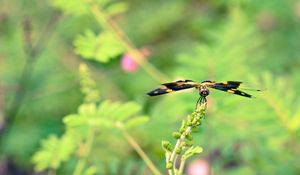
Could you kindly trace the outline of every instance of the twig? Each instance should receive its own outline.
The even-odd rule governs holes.
[[[160,171],[158,170],[154,164],[142,149],[135,139],[127,132],[122,123],[116,123],[116,127],[121,130],[124,137],[131,146],[138,154],[143,160],[148,167],[152,172],[153,174],[157,175],[161,175]]]
[[[154,164],[149,158],[139,145],[134,139],[126,130],[122,129],[123,134],[125,138],[128,142],[135,150],[143,160],[151,171],[152,171],[153,174],[157,175],[161,175],[160,171],[158,170]]]

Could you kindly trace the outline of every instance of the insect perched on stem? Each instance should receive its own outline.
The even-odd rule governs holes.
[[[249,98],[252,98],[253,96],[249,94],[239,90],[238,89],[242,83],[243,82],[237,81],[233,81],[217,82],[208,80],[206,81],[202,81],[201,83],[197,83],[191,80],[178,80],[178,81],[167,83],[162,84],[163,86],[159,88],[153,90],[147,93],[147,95],[151,96],[155,96],[164,94],[181,90],[192,88],[196,88],[199,92],[200,97],[199,98],[196,104],[196,108],[198,104],[206,104],[207,100],[206,98],[209,94],[209,89],[207,88],[211,88],[219,90],[238,95]],[[259,90],[254,90],[257,91],[261,91]]]

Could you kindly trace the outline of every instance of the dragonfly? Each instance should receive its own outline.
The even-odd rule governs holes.
[[[241,85],[244,82],[236,81],[229,81],[219,82],[208,80],[200,82],[202,83],[197,83],[191,80],[178,80],[178,81],[167,83],[162,84],[162,86],[147,93],[147,95],[152,96],[156,96],[165,94],[182,90],[186,89],[195,88],[199,91],[200,96],[196,104],[196,108],[198,104],[205,104],[206,106],[207,101],[206,97],[210,94],[209,88],[210,88],[219,90],[233,94],[249,98],[253,98],[253,96],[249,94],[238,89]],[[247,89],[250,90],[260,91],[259,89]]]

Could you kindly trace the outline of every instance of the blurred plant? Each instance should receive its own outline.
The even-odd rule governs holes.
[[[118,102],[112,102],[107,100],[101,101],[98,106],[99,97],[99,93],[96,89],[95,82],[90,77],[90,75],[86,65],[82,64],[80,67],[81,92],[85,95],[85,102],[78,109],[78,113],[65,116],[63,119],[66,129],[65,133],[60,137],[52,135],[45,139],[42,143],[41,149],[34,154],[32,160],[35,165],[36,171],[43,171],[48,169],[49,173],[53,173],[60,167],[62,162],[70,160],[71,156],[76,153],[78,160],[73,173],[74,175],[87,174],[93,174],[97,171],[97,167],[87,165],[87,161],[89,161],[89,157],[93,150],[93,144],[95,140],[103,130],[118,130],[132,147],[141,157],[149,168],[154,174],[159,175],[160,173],[138,144],[127,130],[135,126],[142,125],[148,121],[148,116],[134,116],[140,111],[141,106],[133,102],[122,103]]]
[[[282,77],[275,78],[268,72],[264,72],[261,79],[257,78],[253,78],[254,83],[258,83],[259,81],[263,82],[263,86],[267,88],[267,89],[262,95],[263,100],[267,103],[275,113],[278,119],[287,133],[291,135],[292,139],[294,139],[294,137],[300,129],[300,110],[298,106],[299,101],[296,98],[295,93],[289,83],[286,79]],[[300,143],[296,138],[294,141]],[[269,88],[272,89],[272,92],[268,90]]]
[[[80,15],[90,13],[94,16],[97,21],[101,26],[103,30],[101,34],[96,34],[89,30],[86,31],[85,35],[80,35],[76,38],[74,42],[75,48],[75,52],[84,58],[89,59],[93,59],[100,62],[104,63],[109,61],[119,55],[125,52],[129,55],[131,55],[131,58],[148,74],[157,81],[162,82],[168,78],[158,70],[147,61],[144,54],[136,48],[136,47],[126,35],[123,31],[113,19],[112,16],[114,16],[125,11],[126,9],[126,3],[122,2],[110,2],[110,0],[98,0],[78,1],[70,5],[68,0],[57,0],[53,2],[53,5],[59,8],[68,13],[75,15]]]
[[[1,143],[1,152],[4,158],[0,162],[0,168],[7,162],[8,171],[0,174],[11,174],[15,167],[30,170],[28,158],[35,151],[38,140],[49,135],[42,143],[41,150],[46,150],[34,164],[43,167],[48,167],[50,173],[59,168],[56,174],[71,174],[70,169],[74,167],[74,161],[78,162],[74,173],[92,174],[96,171],[100,174],[149,174],[149,170],[144,162],[129,149],[134,148],[150,167],[151,162],[140,148],[145,147],[160,168],[164,162],[160,146],[161,138],[169,136],[182,116],[194,109],[187,101],[193,101],[195,96],[192,92],[148,100],[143,93],[153,80],[163,82],[165,78],[158,69],[167,72],[172,77],[200,80],[238,80],[251,83],[250,77],[255,77],[253,87],[267,89],[253,99],[247,99],[215,92],[209,97],[209,112],[215,117],[205,125],[198,128],[202,131],[193,134],[195,145],[201,144],[206,150],[198,159],[207,161],[214,174],[292,174],[300,174],[299,163],[300,114],[299,109],[300,102],[298,97],[300,81],[299,74],[299,2],[293,1],[213,1],[191,1],[169,0],[158,3],[154,1],[128,1],[129,4],[116,0],[79,0],[75,1],[59,0],[37,3],[33,0],[4,1],[0,13],[0,74],[4,92],[3,104],[4,116],[0,119],[17,116],[15,122],[8,122],[9,130]],[[92,121],[111,119],[116,117],[99,115],[92,111],[107,103],[107,110],[116,105],[120,109],[126,104],[103,100],[99,96],[117,99],[134,99],[145,105],[145,110],[151,114],[151,122],[134,127],[132,131],[124,126],[128,119],[118,124],[117,119],[106,127]],[[74,54],[69,53],[70,39],[77,35],[74,44],[76,53],[84,58],[92,65],[97,67],[96,75],[97,83],[101,84],[101,95],[96,88],[95,81],[81,78],[83,96],[85,101],[78,110],[78,114],[68,115],[64,120],[66,130],[60,137],[53,134],[61,132],[60,117],[75,111],[81,101],[77,86]],[[52,18],[42,34],[29,28],[31,22],[34,29],[43,28],[45,17],[59,14],[48,6],[48,2],[65,12],[64,21],[57,27],[57,19]],[[143,56],[140,49],[149,44],[154,51],[153,66]],[[22,30],[18,26],[20,19],[25,13],[29,21]],[[137,71],[132,74],[124,74],[118,65],[121,61],[122,70]],[[26,52],[21,53],[23,39]],[[71,125],[72,121],[79,122],[78,127]],[[4,161],[8,157],[13,161]],[[55,27],[54,35],[50,35]],[[130,6],[130,10],[123,13]],[[108,64],[99,64],[94,61]]]
[[[205,114],[206,106],[206,102],[203,103],[198,105],[194,112],[190,115],[187,116],[187,119],[182,121],[182,124],[178,132],[174,132],[173,137],[178,140],[177,141],[174,148],[173,148],[172,144],[168,141],[162,141],[162,146],[165,151],[166,163],[166,167],[168,170],[169,175],[182,175],[186,161],[190,156],[196,155],[202,152],[204,148],[197,146],[193,146],[193,138],[191,134],[193,130],[197,130],[197,127],[202,124],[201,123],[204,118]]]
[[[29,17],[23,19],[23,44],[25,55],[25,64],[23,68],[18,82],[16,86],[16,91],[13,98],[11,99],[11,103],[9,107],[5,112],[5,121],[4,125],[11,126],[16,119],[16,118],[26,96],[28,92],[28,88],[27,83],[31,80],[33,71],[36,65],[39,56],[44,50],[45,46],[48,42],[50,37],[59,21],[61,14],[59,13],[54,13],[51,17],[47,22],[43,30],[38,38],[33,38],[33,31],[32,22]]]

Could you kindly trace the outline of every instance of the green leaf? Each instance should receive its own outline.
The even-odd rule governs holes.
[[[100,98],[100,93],[96,86],[96,82],[91,77],[90,72],[87,65],[83,63],[81,63],[79,67],[80,86],[81,92],[84,94],[85,98],[85,102],[88,103],[94,103],[99,102]]]
[[[138,104],[134,102],[130,102],[124,103],[117,102],[103,101],[99,106],[96,113],[96,116],[100,118],[93,121],[93,122],[97,123],[98,126],[103,127],[110,127],[117,122],[121,122],[122,123],[130,117],[131,117],[141,110],[141,106]],[[143,117],[138,117],[138,119],[134,118],[135,119],[130,119],[127,123],[128,127],[146,122],[148,121],[148,117],[142,116]]]
[[[299,109],[294,116],[290,119],[289,118],[288,125],[289,129],[291,129],[293,131],[297,131],[300,127],[300,109]]]
[[[107,62],[112,58],[118,55],[119,55],[125,51],[122,44],[110,33],[108,32],[104,33],[102,33],[99,37],[99,46],[96,53],[95,54],[95,59],[98,61],[103,62]]]
[[[113,122],[110,120],[106,118],[95,118],[91,120],[89,120],[89,124],[90,126],[94,126],[102,128],[112,128],[114,126],[114,122]]]
[[[113,0],[95,0],[95,2],[99,5],[103,7],[104,6],[105,6]]]
[[[188,151],[187,149],[183,155],[184,158],[186,159],[192,156],[199,154],[203,152],[203,148],[199,146],[193,146],[189,148],[188,147]]]
[[[83,15],[89,13],[89,5],[87,0],[76,0],[72,1],[68,0],[52,0],[54,1],[50,1],[54,7],[58,8],[65,12],[65,13],[77,16]],[[107,5],[111,0],[95,0],[95,1],[98,5],[103,6]]]
[[[96,114],[96,104],[94,103],[89,103],[87,104],[82,104],[79,108],[79,114],[84,117],[94,117]]]
[[[103,116],[101,116],[104,111],[109,107],[112,102],[108,100],[103,101],[101,104],[99,104],[96,114],[97,116],[101,117]]]
[[[115,119],[119,121],[123,121],[132,116],[141,110],[141,106],[138,104],[134,102],[127,102],[127,103],[120,105],[120,107],[114,111],[113,111],[111,115],[113,119]]]
[[[125,124],[125,128],[131,128],[135,126],[142,125],[148,122],[149,121],[149,117],[145,116],[139,116],[141,117],[136,117],[131,119],[127,122]]]
[[[115,3],[114,3],[107,8],[106,10],[109,15],[113,16],[114,15],[118,15],[116,14],[122,13],[126,11],[127,11],[128,7],[128,4],[125,2],[117,2]]]
[[[108,102],[107,104],[103,104],[106,106],[102,107],[102,104],[99,108],[97,112],[97,114],[101,116],[102,117],[106,118],[110,118],[111,120],[112,113],[114,113],[121,105],[121,103],[117,102]],[[105,107],[107,108],[104,108]]]
[[[89,8],[86,0],[76,0],[72,1],[68,0],[55,0],[51,1],[53,6],[60,9],[65,12],[65,13],[74,15],[79,16],[88,13],[89,9],[87,8]]]
[[[75,48],[75,52],[79,55],[87,59],[92,59],[101,62],[105,63],[109,61],[113,58],[119,55],[125,51],[122,44],[114,37],[114,35],[109,32],[104,32],[97,36],[97,35],[93,33],[93,32],[89,30],[85,32],[85,35],[78,35],[74,42]]]
[[[87,168],[83,174],[86,175],[92,175],[96,174],[97,170],[98,169],[94,166],[89,166],[91,167]]]
[[[72,114],[70,115],[69,115],[63,118],[63,121],[67,127],[67,128],[72,127],[70,128],[79,126],[83,125],[86,125],[87,123],[87,118],[81,117],[80,115]]]
[[[56,136],[50,135],[48,138],[42,141],[42,145],[41,149],[34,154],[32,158],[32,161],[35,165],[35,170],[38,171],[42,171],[48,168],[56,169],[59,168],[60,164],[64,161],[68,160],[70,156],[74,153],[76,146],[75,142],[74,141],[71,136],[67,135],[65,135],[61,138],[57,138]]]
[[[117,102],[103,101],[98,108],[97,113],[98,116],[104,117],[120,121],[126,120],[129,117],[135,114],[141,110],[141,106],[138,104],[134,102],[128,102],[123,104],[119,102]]]
[[[91,30],[87,30],[84,35],[78,35],[74,42],[75,48],[75,52],[79,55],[87,59],[91,59],[93,58],[95,54],[95,50],[97,49],[98,42],[98,38],[95,33],[94,34]]]

